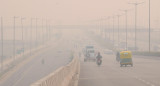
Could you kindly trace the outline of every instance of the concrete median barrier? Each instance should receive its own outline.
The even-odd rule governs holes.
[[[73,86],[77,85],[76,82],[77,84],[76,80],[78,80],[78,79],[77,77],[75,81],[75,78],[74,77],[79,75],[79,68],[80,68],[79,64],[79,60],[77,56],[78,55],[74,55],[74,57],[70,63],[68,65],[61,67],[52,73],[45,77],[30,85],[31,86]]]

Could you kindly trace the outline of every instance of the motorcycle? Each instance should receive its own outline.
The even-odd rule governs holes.
[[[96,62],[99,67],[102,63],[102,59],[100,57],[99,60],[98,58]]]

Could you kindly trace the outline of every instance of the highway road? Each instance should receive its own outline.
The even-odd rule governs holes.
[[[159,69],[160,63],[160,59],[158,59],[154,57],[150,58],[152,57],[137,56],[133,56],[133,60],[134,66],[132,67],[129,66],[125,67],[120,67],[119,63],[117,61],[116,63],[115,55],[110,55],[104,54],[102,53],[103,58],[103,62],[101,66],[99,67],[97,66],[95,62],[83,62],[83,58],[81,58],[81,68],[80,72],[79,85],[77,86],[160,86],[160,67]]]
[[[91,44],[95,44],[96,49],[97,49],[102,52],[101,53],[103,57],[103,61],[102,66],[98,67],[95,62],[83,62],[83,57],[80,58],[80,64],[81,66],[80,71],[80,75],[79,79],[78,86],[160,86],[160,67],[159,69],[160,63],[160,58],[156,57],[135,56],[133,56],[133,67],[128,66],[126,67],[120,67],[120,65],[116,60],[115,55],[108,55],[103,53],[104,48],[99,46],[96,42]],[[64,32],[62,38],[58,41],[54,41],[52,46],[51,46],[46,50],[45,50],[39,54],[35,55],[35,57],[31,59],[17,68],[16,69],[12,74],[8,74],[8,75],[4,80],[0,79],[0,86],[28,86],[32,83],[44,77],[52,72],[53,72],[58,68],[69,63],[70,59],[71,50],[75,47],[75,43],[82,50],[81,48],[89,43],[94,41],[89,38],[84,34],[81,34],[84,32],[76,31],[79,33],[75,33],[71,34],[72,32],[67,33],[66,31],[62,31]],[[44,63],[42,62],[43,60],[44,58]]]
[[[7,79],[6,77],[3,81],[1,78],[0,82],[0,86],[28,86],[32,83],[42,78],[55,71],[56,69],[69,63],[71,59],[70,54],[71,56],[72,43],[69,42],[66,36],[64,36],[58,41],[54,41],[52,46],[48,46],[50,47],[46,50],[45,50],[39,54],[35,55],[36,56],[27,62],[20,64],[21,66],[15,70],[12,74],[8,74]]]

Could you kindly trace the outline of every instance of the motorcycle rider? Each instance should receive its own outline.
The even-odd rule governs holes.
[[[101,58],[100,59],[103,57],[100,55],[100,52],[98,52],[98,54],[96,58],[97,59]]]
[[[120,53],[121,52],[117,51],[116,58],[117,62],[121,61],[120,60]]]
[[[99,64],[99,66],[102,62],[102,55],[101,57],[100,52],[98,52],[98,54],[96,58],[97,60],[97,64]],[[98,63],[98,60],[100,60],[100,63]]]

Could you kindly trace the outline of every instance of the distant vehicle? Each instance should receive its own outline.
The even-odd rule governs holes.
[[[84,47],[86,48],[83,49],[84,56],[88,55],[87,54],[87,52],[90,48],[90,50],[94,50],[94,46],[88,45]]]
[[[129,65],[133,66],[132,58],[132,54],[131,51],[121,51],[120,54],[120,66],[122,67],[124,64],[125,66]]]
[[[84,62],[89,61],[96,61],[95,50],[94,51],[94,46],[89,45],[88,47],[87,45],[83,51],[84,53]]]
[[[104,54],[113,55],[113,51],[111,50],[105,49],[104,52]]]

